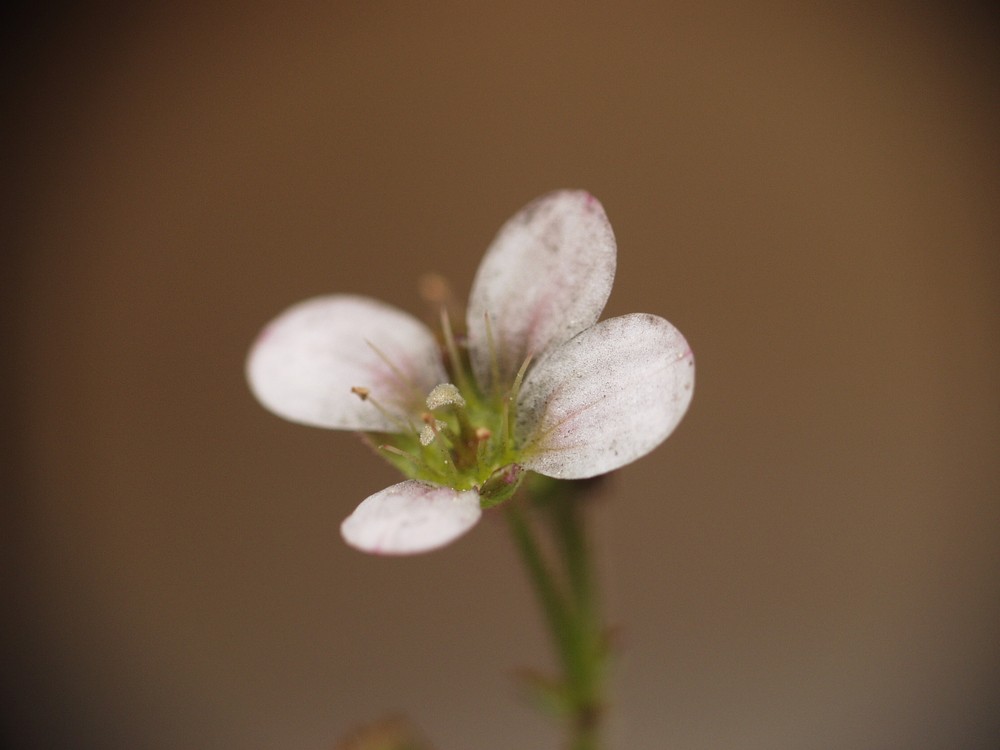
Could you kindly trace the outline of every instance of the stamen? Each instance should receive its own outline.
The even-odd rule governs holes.
[[[516,375],[511,391],[510,398],[516,402],[523,379],[530,364],[533,358],[533,354],[529,354],[520,367]]]
[[[403,433],[410,432],[415,433],[416,429],[409,421],[404,419],[397,415],[392,413],[385,408],[376,400],[370,397],[371,392],[369,388],[358,386],[354,386],[349,390],[364,402],[371,404],[381,415],[396,426],[399,432]]]
[[[419,457],[402,450],[394,446],[386,444],[378,445],[378,449],[408,461],[413,464],[416,468],[433,475],[439,478],[443,477],[442,473],[429,465]]]
[[[448,311],[446,306],[442,304],[440,311],[441,324],[445,345],[452,368],[452,371],[463,390],[468,393],[471,393],[470,383],[457,347]]]
[[[516,419],[517,400],[522,383],[526,372],[533,358],[533,354],[529,354],[520,367],[515,377],[513,384],[506,400],[504,413],[506,424],[505,438],[509,441],[513,441],[513,424],[515,419],[511,419],[508,413],[508,404],[510,410],[513,411]]]
[[[473,433],[476,441],[476,463],[477,469],[481,470],[488,460],[488,454],[490,450],[490,441],[492,437],[492,433],[487,427],[476,427]]]
[[[510,415],[510,403],[509,399],[504,399],[501,406],[501,422],[500,426],[501,444],[511,441],[512,437],[512,433]]]
[[[490,359],[492,386],[493,392],[496,393],[500,387],[499,363],[497,355],[489,313],[484,313],[485,328]]]
[[[481,474],[484,466],[492,464],[490,460],[490,438],[493,435],[488,433],[485,437],[481,437],[481,430],[487,433],[491,432],[484,427],[481,427],[476,430],[476,470]]]
[[[418,458],[394,446],[387,444],[380,444],[377,449],[390,453],[399,457],[405,458],[414,462],[422,464],[422,461]]]

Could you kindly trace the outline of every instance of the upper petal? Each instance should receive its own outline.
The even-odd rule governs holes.
[[[356,509],[341,525],[341,534],[347,543],[365,552],[393,555],[411,554],[428,551],[446,545],[469,530],[478,522],[481,512],[478,493],[474,491],[461,491],[414,480],[409,480],[390,487],[367,498]]]
[[[437,384],[446,380],[437,343],[429,329],[411,315],[372,299],[347,294],[313,298],[291,307],[265,327],[251,349],[246,368],[251,389],[264,406],[286,419],[315,426],[365,431],[402,432],[407,414],[422,407],[423,398]],[[368,389],[371,398],[364,400],[350,390],[355,387]]]
[[[470,296],[467,321],[471,363],[478,382],[486,390],[492,384],[492,365],[486,317],[491,328],[501,385],[510,384],[524,359],[564,342],[597,320],[610,294],[616,266],[615,238],[602,206],[591,194],[582,191],[560,191],[543,196],[522,209],[502,227],[479,267]]]
[[[530,371],[524,380],[518,401],[516,426],[523,453],[522,466],[545,475],[565,479],[587,478],[611,471],[635,460],[652,450],[672,432],[686,411],[693,393],[694,363],[691,351],[681,333],[663,318],[645,314],[633,314],[606,320],[588,329],[550,353]]]

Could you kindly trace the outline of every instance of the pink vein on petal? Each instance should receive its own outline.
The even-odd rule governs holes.
[[[598,405],[602,399],[597,399],[574,410],[566,414],[556,422],[536,431],[525,448],[534,450],[537,453],[550,452],[556,450],[564,450],[566,446],[537,447],[539,442],[568,422],[576,418],[585,412]],[[539,423],[543,423],[552,399],[550,398],[543,409],[542,417],[539,419]],[[560,389],[554,389],[553,394],[557,392]]]

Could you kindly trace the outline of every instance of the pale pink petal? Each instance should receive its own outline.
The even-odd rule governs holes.
[[[389,555],[400,555],[424,552],[446,545],[471,529],[479,520],[481,513],[478,493],[474,491],[461,491],[410,479],[366,498],[341,525],[341,534],[349,545],[366,552]]]
[[[264,329],[251,349],[246,368],[251,389],[265,407],[288,420],[315,426],[363,431],[402,432],[406,414],[421,408],[424,397],[437,384],[446,380],[437,343],[429,329],[411,315],[375,300],[359,296],[337,295],[308,299],[283,312]],[[350,389],[366,388],[370,398],[363,400]]]
[[[601,321],[551,352],[526,375],[518,402],[516,427],[524,454],[522,466],[548,476],[566,479],[580,479],[606,473],[640,458],[661,443],[674,429],[686,411],[693,393],[694,358],[683,336],[667,321],[654,315],[634,314]]]
[[[615,238],[602,206],[592,195],[581,191],[560,191],[544,196],[525,207],[502,227],[479,267],[470,296],[467,320],[471,363],[480,385],[488,390],[492,381],[492,364],[486,320],[488,316],[498,362],[501,386],[510,384],[527,355],[536,355],[571,338],[598,320],[610,293],[616,266]]]

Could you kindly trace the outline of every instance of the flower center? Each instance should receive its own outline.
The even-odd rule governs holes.
[[[454,383],[443,383],[434,387],[425,399],[426,411],[421,412],[412,430],[400,434],[378,437],[386,439],[382,449],[409,476],[460,489],[482,489],[498,471],[517,462],[510,426],[511,408],[508,395],[501,399],[486,399],[471,389],[465,393]]]
[[[445,363],[452,382],[439,383],[423,399],[427,410],[411,414],[409,422],[400,424],[400,431],[392,434],[369,435],[388,460],[409,477],[464,490],[474,489],[479,491],[484,507],[501,502],[516,491],[521,475],[518,452],[513,437],[514,412],[521,382],[530,360],[524,362],[513,384],[506,390],[495,388],[492,393],[483,393],[471,378],[467,350],[456,342],[447,315],[442,313],[441,325]],[[354,388],[355,394],[380,409],[365,388]]]

